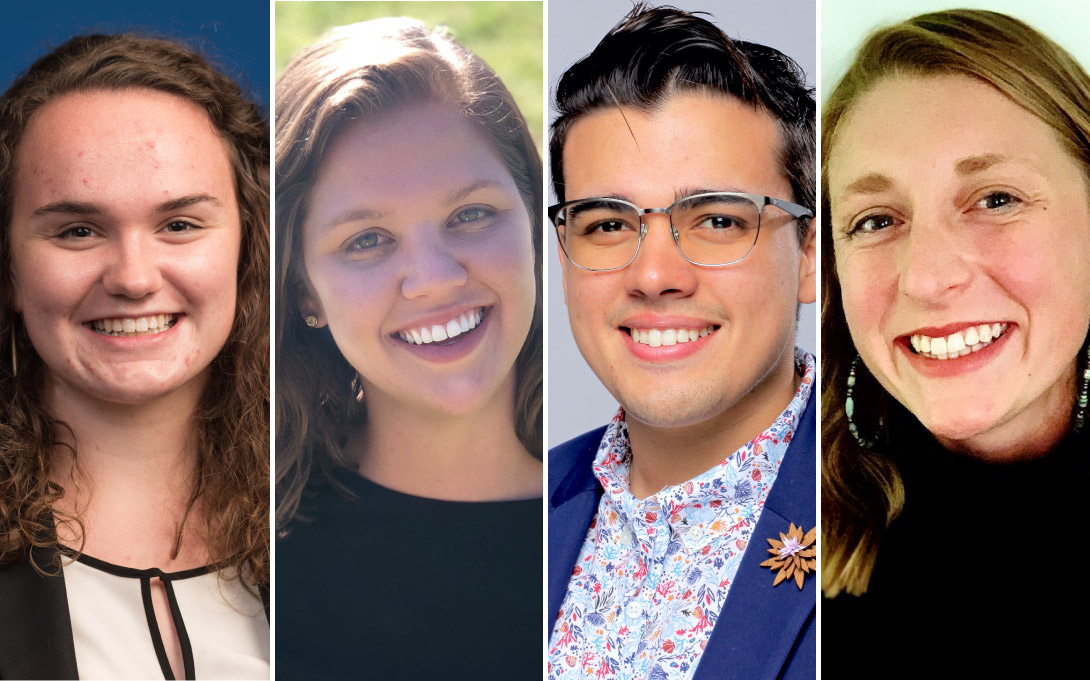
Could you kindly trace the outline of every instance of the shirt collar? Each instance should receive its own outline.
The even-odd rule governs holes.
[[[769,427],[707,471],[688,481],[666,488],[642,500],[636,498],[630,493],[629,472],[632,454],[624,409],[620,408],[605,432],[593,463],[594,474],[623,521],[631,526],[646,552],[655,541],[655,525],[668,524],[671,534],[694,550],[731,531],[762,506],[811,394],[816,375],[816,362],[810,353],[796,347],[795,354],[796,371],[803,377],[791,402]]]

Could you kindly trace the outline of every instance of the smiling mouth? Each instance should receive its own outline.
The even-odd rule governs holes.
[[[940,337],[931,337],[924,335],[912,335],[909,339],[909,346],[915,354],[934,360],[947,360],[965,356],[983,349],[1000,338],[1008,330],[1008,323],[997,323],[972,325],[954,333]]]
[[[460,340],[462,336],[471,332],[479,326],[491,308],[480,307],[468,311],[444,323],[419,327],[395,332],[394,337],[410,345],[445,344],[451,344]]]
[[[634,342],[654,347],[671,346],[681,343],[694,342],[710,335],[719,329],[719,325],[712,324],[699,328],[672,328],[666,329],[652,328],[620,327],[622,331],[629,333]]]
[[[121,337],[130,337],[152,335],[164,332],[176,324],[175,314],[159,314],[144,317],[130,318],[112,318],[95,320],[89,323],[92,330],[102,335]]]

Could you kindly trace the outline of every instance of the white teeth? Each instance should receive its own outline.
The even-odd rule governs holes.
[[[673,329],[659,329],[655,328],[645,329],[630,328],[630,335],[635,342],[647,345],[651,347],[672,346],[677,344],[695,341],[712,333],[715,329],[714,324],[700,329],[677,328]]]
[[[994,323],[971,326],[947,336],[933,338],[922,335],[911,335],[910,344],[917,353],[931,359],[944,360],[950,358],[961,357],[980,350],[1001,336],[1007,329],[1007,323]]]
[[[470,311],[465,312],[443,324],[437,324],[397,332],[397,336],[406,343],[419,345],[445,341],[456,337],[477,327],[483,319],[483,308],[477,308]]]
[[[104,335],[130,337],[142,335],[150,335],[160,333],[173,326],[174,314],[161,314],[144,317],[132,318],[112,318],[95,320],[90,323],[91,328],[97,332]]]

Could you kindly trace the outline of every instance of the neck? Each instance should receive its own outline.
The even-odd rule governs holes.
[[[367,425],[347,446],[358,455],[360,474],[383,486],[417,496],[457,501],[478,501],[534,498],[542,494],[542,464],[525,449],[515,433],[515,373],[513,368],[502,388],[478,409],[466,413],[445,414],[417,409],[381,394],[367,394]]]
[[[197,465],[196,444],[193,437],[193,419],[203,388],[203,381],[194,381],[188,387],[138,405],[108,403],[69,388],[52,377],[45,388],[51,413],[71,429],[59,431],[62,445],[55,448],[51,476],[66,491],[55,510],[81,519],[83,534],[72,524],[59,524],[58,535],[62,542],[103,560],[133,567],[157,567],[170,570],[201,566],[206,557],[196,532],[186,532],[179,555],[173,556],[178,532],[191,497]],[[185,523],[193,528],[199,513],[191,512]]]
[[[757,386],[733,405],[705,421],[683,427],[659,427],[628,418],[628,426],[632,457],[630,472],[630,490],[634,496],[641,499],[654,494],[665,488],[690,480],[710,469],[771,426],[792,400],[802,379],[794,372],[793,347]]]

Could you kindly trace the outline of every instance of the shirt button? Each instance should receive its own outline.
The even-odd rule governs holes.
[[[704,535],[702,529],[697,526],[691,526],[688,530],[686,534],[687,538],[690,542],[696,542],[702,540]]]
[[[637,602],[632,602],[627,605],[625,610],[626,616],[630,619],[638,619],[643,613],[643,607]]]

